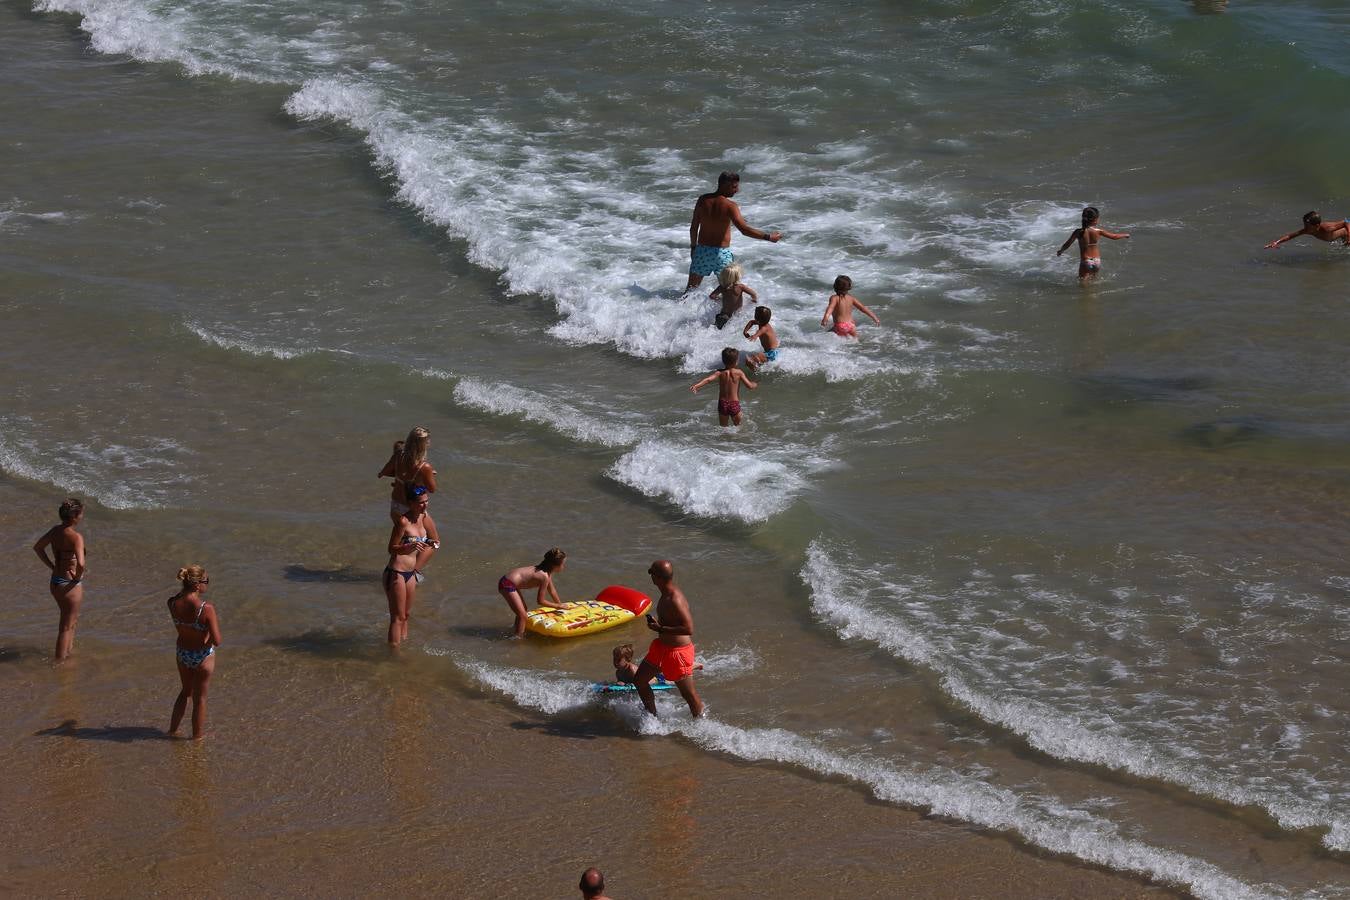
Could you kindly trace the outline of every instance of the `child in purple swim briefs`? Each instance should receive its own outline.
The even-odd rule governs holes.
[[[715,381],[719,382],[719,394],[718,409],[719,423],[723,428],[733,424],[739,426],[742,421],[742,412],[739,400],[739,387],[742,383],[751,390],[757,389],[757,383],[750,380],[738,366],[740,352],[733,348],[728,347],[723,350],[721,356],[724,368],[713,372],[689,388],[692,392],[697,393],[699,389]]]

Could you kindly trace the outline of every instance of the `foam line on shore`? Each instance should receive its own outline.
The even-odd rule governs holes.
[[[580,442],[615,448],[629,446],[640,440],[641,430],[631,426],[606,420],[593,414],[587,413],[566,402],[549,397],[537,392],[500,382],[489,382],[474,378],[462,378],[456,385],[453,392],[455,400],[465,406],[495,415],[521,419],[543,425],[560,434]]]
[[[935,673],[944,692],[987,722],[1012,731],[1037,750],[1055,758],[1095,765],[1183,787],[1196,793],[1239,806],[1253,806],[1266,810],[1284,829],[1329,828],[1321,842],[1331,850],[1347,851],[1348,821],[1330,807],[1293,799],[1250,785],[1239,784],[1211,772],[1200,763],[1117,731],[1108,732],[1083,725],[1076,717],[1042,703],[1011,695],[995,695],[973,685],[931,640],[894,617],[881,614],[852,598],[866,595],[867,585],[854,584],[818,541],[812,541],[800,576],[810,590],[812,611],[843,638],[870,641],[896,657]]]
[[[1184,889],[1205,900],[1255,900],[1282,896],[1249,884],[1200,859],[1122,836],[1114,823],[1081,810],[1069,810],[1051,800],[1033,800],[944,768],[906,769],[866,757],[841,755],[789,730],[745,728],[718,721],[707,715],[698,720],[688,720],[679,701],[657,696],[665,719],[647,717],[634,702],[605,702],[639,733],[653,736],[678,734],[704,750],[753,762],[769,762],[804,770],[814,775],[843,779],[868,790],[877,800],[1016,835],[1033,846]],[[580,710],[599,703],[583,682],[488,664],[453,651],[440,651],[459,669],[486,688],[506,696],[514,704],[550,715]]]
[[[719,449],[654,439],[644,440],[614,463],[605,475],[649,497],[668,501],[690,514],[710,518],[727,518],[754,525],[786,510],[807,487],[807,473],[827,466],[830,461],[813,457],[806,448],[780,444],[770,449],[759,444],[745,449]]]

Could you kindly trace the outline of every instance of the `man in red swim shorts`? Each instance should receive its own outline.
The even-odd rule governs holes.
[[[692,638],[693,625],[686,598],[674,581],[673,564],[667,560],[656,560],[647,571],[660,593],[656,608],[656,616],[647,615],[648,628],[658,633],[634,677],[636,689],[647,711],[655,717],[657,710],[650,682],[658,673],[676,685],[694,717],[701,716],[704,706],[695,690],[692,674],[695,668],[695,649]]]

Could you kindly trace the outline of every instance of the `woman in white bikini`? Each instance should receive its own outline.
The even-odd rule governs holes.
[[[395,524],[409,509],[405,496],[406,488],[411,485],[423,486],[428,493],[436,493],[436,473],[427,460],[427,452],[429,448],[429,432],[425,427],[415,426],[409,433],[406,440],[395,442],[391,456],[376,477],[390,477],[394,479],[391,492],[390,517]]]

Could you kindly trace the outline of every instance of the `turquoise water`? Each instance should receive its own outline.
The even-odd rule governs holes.
[[[690,590],[709,667],[710,724],[679,726],[699,748],[852,780],[886,800],[1004,831],[1027,843],[1208,895],[1345,893],[1347,496],[1346,249],[1305,240],[1263,252],[1309,208],[1347,216],[1345,93],[1350,12],[1332,2],[1233,3],[1211,15],[1191,3],[985,2],[786,4],[490,3],[447,10],[420,4],[57,2],[6,14],[6,170],[21,174],[0,197],[7,330],[0,466],[32,491],[90,495],[105,518],[150,535],[198,518],[188,550],[230,571],[245,647],[284,625],[269,596],[300,617],[379,636],[377,589],[305,574],[379,569],[381,488],[371,479],[395,437],[424,422],[446,487],[434,511],[458,549],[442,561],[435,624],[414,638],[482,684],[482,695],[555,715],[587,701],[576,685],[608,658],[605,638],[561,649],[482,637],[507,618],[490,588],[500,570],[563,543],[578,592],[615,581],[638,584],[651,557],[675,558]],[[720,333],[701,294],[681,299],[689,208],[724,167],[744,173],[740,201],[752,225],[784,231],[782,244],[732,243],[785,343],[737,434],[718,432],[710,399],[685,390],[738,336],[748,310]],[[1131,240],[1105,244],[1103,278],[1085,290],[1056,250],[1089,202]],[[818,328],[832,278],[843,271],[882,320],[850,344]],[[56,47],[82,48],[83,34],[108,74],[78,81]]]

